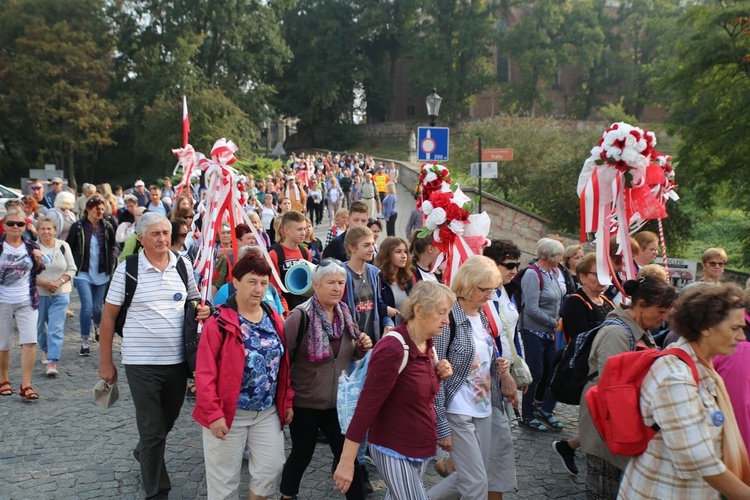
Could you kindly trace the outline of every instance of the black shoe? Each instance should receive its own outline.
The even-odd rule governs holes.
[[[98,325],[94,325],[93,329],[94,331],[94,341],[97,343],[99,343],[100,337],[100,330]]]
[[[79,352],[79,356],[90,356],[90,349],[88,345],[82,345]]]
[[[140,462],[140,456],[138,448],[135,448],[133,451],[133,455],[135,459],[139,464]]]
[[[553,441],[552,446],[553,451],[560,457],[564,467],[568,473],[575,476],[578,475],[578,469],[575,463],[575,450],[571,448],[567,441]]]
[[[362,482],[363,487],[365,494],[372,494],[374,491],[373,487],[369,480],[369,473],[367,469],[366,465],[361,465],[357,465],[361,472]]]

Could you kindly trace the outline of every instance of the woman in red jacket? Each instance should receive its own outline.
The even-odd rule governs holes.
[[[250,499],[262,499],[274,494],[285,462],[283,425],[290,423],[293,417],[289,354],[286,349],[282,321],[277,312],[263,303],[271,272],[270,266],[262,256],[252,253],[239,260],[233,268],[233,283],[238,291],[205,322],[198,350],[195,380],[197,398],[193,418],[204,427],[203,441],[209,499],[236,497],[239,486],[243,453],[246,443],[249,447]]]
[[[403,323],[381,339],[371,354],[364,386],[351,422],[348,428],[341,458],[334,475],[335,486],[345,493],[351,486],[354,474],[354,463],[359,446],[369,429],[370,454],[388,489],[386,497],[402,500],[428,500],[427,493],[422,482],[423,469],[435,453],[437,442],[437,431],[434,401],[441,382],[453,374],[450,363],[446,360],[437,361],[432,338],[443,333],[443,327],[450,323],[449,315],[456,296],[447,286],[430,281],[422,281],[416,285],[402,307]],[[404,345],[393,333],[398,333],[404,341]],[[408,346],[407,359],[403,355]]]

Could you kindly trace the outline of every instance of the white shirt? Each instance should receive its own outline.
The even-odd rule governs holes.
[[[140,252],[138,262],[138,282],[123,328],[122,351],[122,362],[126,365],[172,365],[184,362],[184,347],[183,336],[184,308],[187,297],[193,299],[199,296],[189,261],[184,259],[188,274],[188,288],[186,289],[176,268],[177,258],[171,251],[169,255],[169,262],[163,272],[154,267],[147,258],[144,252]],[[120,306],[124,303],[125,293],[125,262],[121,262],[115,270],[106,300],[110,304]]]
[[[0,258],[0,303],[6,303],[10,304],[23,303],[30,300],[29,278],[32,267],[34,264],[31,258],[28,254],[25,244],[22,243],[18,248],[12,246],[4,241],[2,254]]]
[[[446,409],[447,413],[469,416],[479,418],[489,417],[492,413],[491,398],[491,381],[490,366],[492,359],[494,341],[483,326],[480,315],[466,317],[471,322],[475,347],[475,358],[468,376]]]

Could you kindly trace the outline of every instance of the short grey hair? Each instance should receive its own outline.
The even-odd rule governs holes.
[[[139,235],[145,235],[147,227],[164,222],[170,222],[164,215],[156,212],[146,212],[145,211],[136,225],[136,233]],[[171,223],[170,225],[170,232],[171,230]]]
[[[323,265],[318,265],[315,270],[312,277],[313,282],[319,282],[327,276],[332,275],[338,275],[346,277],[347,276],[347,272],[343,265],[333,261],[331,261],[328,265],[322,266]]]
[[[125,204],[129,203],[133,203],[137,204],[139,202],[138,201],[137,197],[131,194],[128,194],[124,196],[123,200]]]
[[[537,257],[541,260],[550,260],[556,257],[561,257],[565,251],[563,244],[556,240],[551,238],[541,238],[537,244]]]
[[[75,204],[76,199],[74,194],[67,191],[61,191],[55,196],[54,207],[60,209],[65,209],[69,210],[73,208]]]
[[[237,262],[249,254],[254,253],[262,256],[262,251],[256,246],[243,246],[238,249],[238,255]]]
[[[37,229],[41,226],[42,223],[50,223],[56,231],[58,230],[57,223],[55,219],[49,216],[41,216],[37,221],[35,225]]]

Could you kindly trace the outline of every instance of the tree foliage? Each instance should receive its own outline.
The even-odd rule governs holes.
[[[494,72],[492,55],[489,49],[496,39],[497,4],[489,0],[423,0],[422,19],[418,26],[418,33],[413,46],[414,63],[409,75],[412,88],[424,89],[427,94],[432,87],[438,88],[443,100],[440,116],[459,117],[467,112],[471,96],[485,89],[492,80]]]
[[[5,148],[14,158],[16,168],[31,162],[52,162],[68,167],[68,175],[75,184],[75,158],[91,160],[102,147],[114,144],[110,133],[119,126],[116,109],[106,95],[112,78],[110,53],[113,45],[109,27],[101,14],[104,5],[98,0],[11,0],[0,7],[0,113],[4,118],[0,123],[0,130]]]

